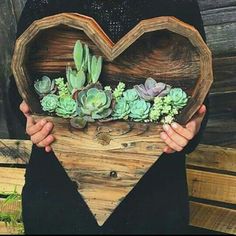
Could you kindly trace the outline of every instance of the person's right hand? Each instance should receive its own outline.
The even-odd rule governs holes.
[[[51,152],[53,150],[52,149],[51,145],[55,139],[53,135],[49,133],[53,130],[53,126],[54,126],[52,122],[48,122],[47,120],[43,119],[36,121],[34,119],[31,115],[29,106],[27,105],[25,101],[23,101],[20,105],[20,109],[23,113],[27,119],[26,128],[26,132],[30,137],[32,142],[37,146],[41,148],[45,148],[46,153],[47,152]]]

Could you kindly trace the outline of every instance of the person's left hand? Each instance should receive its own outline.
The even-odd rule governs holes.
[[[194,136],[198,133],[201,126],[201,124],[206,112],[206,106],[202,105],[194,116],[185,126],[181,126],[181,125],[177,123],[173,123],[170,125],[163,125],[164,132],[161,133],[161,139],[168,145],[162,150],[166,153],[170,154],[175,152],[179,152],[183,150],[187,145],[190,140],[194,138]]]

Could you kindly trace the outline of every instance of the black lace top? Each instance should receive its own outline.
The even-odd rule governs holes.
[[[75,12],[87,15],[93,17],[102,27],[109,36],[115,42],[136,25],[140,20],[165,15],[175,16],[180,19],[195,26],[199,30],[205,40],[205,37],[197,1],[189,0],[28,0],[19,23],[18,32],[18,36],[36,19],[63,12]]]

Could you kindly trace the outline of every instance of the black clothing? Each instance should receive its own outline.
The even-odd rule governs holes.
[[[199,142],[207,121],[207,115],[202,124],[201,130],[182,152],[169,155],[163,154],[160,158],[120,205],[102,227],[98,226],[74,184],[68,177],[53,153],[47,153],[43,150],[34,146],[29,164],[26,173],[26,180],[22,195],[23,199],[23,217],[26,234],[124,234],[172,234],[183,233],[188,224],[188,197],[185,166],[185,154],[193,151]],[[137,24],[140,20],[154,17],[167,15],[174,16],[194,26],[198,29],[205,41],[205,36],[200,13],[197,1],[186,0],[67,0],[28,0],[22,14],[18,27],[18,37],[34,20],[61,12],[75,12],[91,16],[97,21],[112,40],[116,42]],[[22,99],[16,95],[15,99],[11,99],[14,104],[18,105]],[[12,92],[15,86],[12,79]]]

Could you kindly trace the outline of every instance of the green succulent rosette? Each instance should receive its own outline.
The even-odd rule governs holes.
[[[83,117],[84,116],[90,118],[94,120],[104,119],[111,115],[112,111],[111,107],[112,97],[112,93],[109,91],[104,91],[97,88],[90,88],[90,89],[82,91],[78,94],[77,102],[78,104],[77,112],[79,116]]]
[[[45,96],[41,101],[42,110],[48,112],[52,113],[53,112],[55,111],[58,105],[59,101],[59,97],[57,95],[53,94],[48,94],[50,95]]]
[[[61,117],[66,118],[71,118],[76,116],[77,115],[76,111],[77,107],[77,104],[75,100],[73,100],[70,96],[66,96],[64,97],[60,97],[59,100],[58,107],[56,109],[56,114]]]
[[[173,106],[178,109],[180,109],[187,105],[188,99],[188,95],[180,88],[173,88],[172,90],[171,88],[169,95],[172,101]]]
[[[142,99],[140,99],[131,103],[130,114],[129,116],[135,121],[140,122],[140,121],[144,121],[149,117],[150,107],[151,109],[151,104]]]
[[[130,107],[128,103],[125,98],[120,98],[116,103],[112,116],[115,119],[126,119],[124,120],[128,119],[128,117],[130,113]]]
[[[55,84],[54,80],[50,81],[52,80],[48,77],[47,76],[43,76],[42,78],[34,82],[34,88],[37,94],[41,97],[48,95],[46,94],[54,93],[55,91]]]
[[[133,102],[139,98],[139,96],[136,90],[134,89],[130,89],[126,90],[124,93],[123,91],[123,96],[124,98],[128,103]]]

